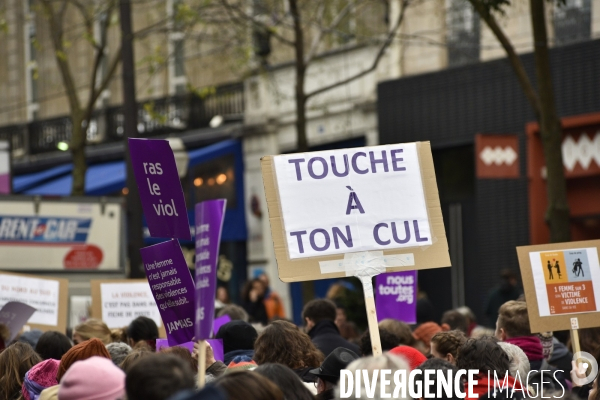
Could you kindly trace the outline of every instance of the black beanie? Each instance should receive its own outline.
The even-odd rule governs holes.
[[[216,339],[222,339],[224,349],[224,353],[226,353],[237,350],[253,350],[255,341],[256,341],[258,335],[256,330],[253,326],[246,322],[241,320],[234,320],[222,325],[216,335]]]

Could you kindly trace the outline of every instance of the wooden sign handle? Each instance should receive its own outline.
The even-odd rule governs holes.
[[[368,324],[372,347],[373,356],[378,356],[382,354],[382,350],[380,337],[377,317],[377,313],[374,300],[373,287],[371,277],[361,277],[365,299],[365,303],[368,321]]]
[[[198,363],[198,370],[197,385],[199,389],[203,388],[205,384],[206,366],[206,346],[207,344],[205,340],[201,340],[199,342],[200,348],[199,346]]]
[[[570,330],[571,334],[571,342],[573,354],[579,353],[581,351],[579,337],[578,333],[578,329],[572,329]]]

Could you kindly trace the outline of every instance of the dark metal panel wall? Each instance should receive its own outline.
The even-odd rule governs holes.
[[[470,243],[465,242],[466,301],[479,317],[483,317],[485,299],[490,289],[498,283],[499,269],[507,267],[518,268],[515,246],[528,244],[529,236],[525,130],[525,124],[535,118],[507,60],[502,59],[380,83],[378,90],[378,107],[380,140],[381,144],[430,140],[434,149],[472,144],[476,133],[518,133],[520,140],[520,164],[521,178],[512,180],[477,180],[475,194],[476,226],[465,227],[476,231],[477,235],[469,235]],[[600,111],[600,39],[553,49],[551,55],[558,109],[561,117]],[[521,57],[529,74],[533,77],[533,54],[528,54]],[[437,304],[438,307],[449,308],[450,304]]]

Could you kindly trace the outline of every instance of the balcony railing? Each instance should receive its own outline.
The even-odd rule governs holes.
[[[244,111],[244,100],[243,85],[242,82],[220,86],[208,91],[206,96],[191,94],[156,99],[138,103],[138,130],[140,135],[150,137],[174,132],[207,127],[212,118],[219,115],[226,119],[242,119]],[[71,142],[72,126],[68,115],[24,124],[0,127],[0,140],[10,140],[14,158],[56,151],[60,142]],[[119,141],[124,139],[124,118],[122,105],[95,111],[87,129],[87,140],[90,145]]]

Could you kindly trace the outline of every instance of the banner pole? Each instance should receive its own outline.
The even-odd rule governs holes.
[[[377,313],[374,300],[374,292],[372,282],[372,276],[360,277],[363,287],[365,300],[365,304],[368,321],[368,324],[372,347],[373,356],[378,356],[382,354],[380,335],[378,326]]]
[[[198,342],[200,346],[199,351],[198,366],[198,370],[197,385],[199,389],[203,388],[205,384],[206,362],[206,348],[207,350],[206,343],[205,339]]]
[[[572,329],[570,330],[571,336],[571,342],[573,353],[573,354],[577,354],[581,351],[580,346],[579,336],[578,333],[578,329]]]

